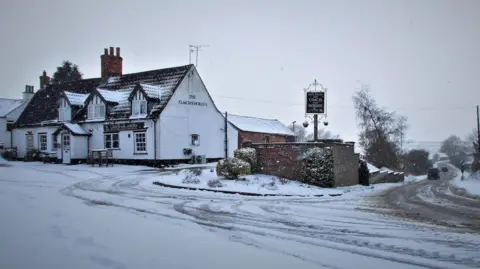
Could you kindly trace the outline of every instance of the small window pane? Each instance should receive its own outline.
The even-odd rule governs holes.
[[[200,144],[199,137],[200,136],[196,134],[192,134],[194,135],[191,135],[191,141],[192,145],[197,146]]]
[[[145,101],[141,101],[140,104],[140,113],[143,114],[147,114],[147,102]]]
[[[39,150],[42,151],[46,151],[47,149],[48,142],[47,139],[47,135],[45,134],[39,134],[38,139],[39,137],[38,142]]]
[[[146,133],[135,133],[135,148],[136,152],[146,152]]]

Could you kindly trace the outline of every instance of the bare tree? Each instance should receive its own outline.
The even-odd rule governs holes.
[[[304,142],[306,138],[307,134],[307,131],[302,125],[298,124],[291,124],[287,127],[293,131],[296,137],[296,141],[299,142]]]
[[[332,133],[331,132],[331,131],[319,128],[318,131],[318,138],[321,139],[340,139],[340,137],[337,133],[336,135]],[[314,138],[314,134],[312,133],[308,133],[305,140],[308,141],[313,141]]]
[[[451,163],[456,166],[460,168],[461,166],[461,162],[466,160],[467,159],[467,155],[468,147],[467,143],[464,141],[459,137],[455,135],[452,135],[443,141],[440,150],[440,152],[445,153],[449,158]]]
[[[359,139],[359,143],[365,151],[365,155],[368,161],[375,165],[380,167],[385,166],[391,168],[398,168],[399,164],[399,156],[402,152],[403,143],[405,142],[406,131],[408,127],[406,117],[396,115],[395,112],[389,112],[379,106],[370,94],[369,89],[363,88],[354,95],[353,100],[356,110],[356,114],[358,121],[358,125],[360,128]]]
[[[467,145],[470,152],[472,153],[477,152],[479,151],[478,142],[479,142],[478,133],[477,129],[473,129],[466,137],[465,141]]]

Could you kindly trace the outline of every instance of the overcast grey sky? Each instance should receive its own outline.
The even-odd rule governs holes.
[[[80,66],[85,78],[100,77],[100,56],[108,46],[121,47],[125,73],[136,72],[178,65],[188,64],[188,44],[207,44],[211,46],[200,51],[198,70],[220,110],[236,114],[280,119],[283,123],[304,122],[303,89],[316,79],[329,89],[328,101],[329,129],[347,140],[356,140],[357,127],[351,97],[361,83],[369,84],[378,103],[409,118],[408,138],[416,140],[439,141],[454,133],[462,136],[475,127],[475,107],[480,101],[480,0],[413,0],[409,1],[379,0],[322,1],[318,0],[257,0],[227,1],[216,0],[126,1],[114,0],[51,1],[1,0],[0,5],[0,76],[2,97],[20,97],[25,84],[39,86],[38,77],[45,68],[50,76],[63,60],[69,60]]]

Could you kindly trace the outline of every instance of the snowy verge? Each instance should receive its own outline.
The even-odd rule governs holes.
[[[405,178],[404,182],[410,183],[411,182],[416,182],[421,181],[427,179],[427,175],[413,176],[415,175],[407,175],[409,176],[405,176]]]
[[[462,181],[462,178],[461,174],[454,179],[451,183],[455,188],[462,189],[466,191],[467,193],[471,195],[480,197],[480,172],[477,172],[471,175],[465,175]]]
[[[217,162],[211,162],[213,163],[199,164],[179,164],[171,167],[167,167],[163,169],[165,170],[179,170],[191,168],[215,168],[217,164]]]
[[[5,167],[12,166],[7,162],[9,161],[5,160],[1,155],[0,157],[0,167]]]
[[[208,169],[201,169],[201,175],[195,176],[192,171],[186,169],[182,170],[178,170],[170,174],[154,176],[149,179],[151,183],[165,187],[180,188],[187,188],[191,190],[207,190],[228,193],[234,193],[248,195],[263,195],[267,196],[271,195],[290,196],[339,196],[345,194],[370,194],[373,192],[382,191],[386,189],[398,186],[400,184],[378,184],[374,186],[364,186],[358,185],[345,187],[331,188],[322,188],[302,183],[298,181],[279,178],[271,175],[257,174],[245,176],[238,180],[227,180],[218,177],[214,168]],[[217,187],[212,187],[209,181],[218,181],[221,186]]]

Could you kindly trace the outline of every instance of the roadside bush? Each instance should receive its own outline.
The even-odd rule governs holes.
[[[198,184],[200,183],[200,179],[197,178],[197,176],[200,176],[202,172],[200,168],[200,172],[199,173],[196,169],[188,171],[185,177],[182,181],[182,183],[187,184]]]
[[[200,168],[194,168],[190,170],[190,173],[194,175],[195,176],[201,176],[203,172],[204,171]]]
[[[363,161],[364,160],[359,160],[358,175],[359,179],[359,183],[360,185],[369,186],[369,181],[370,173],[368,167],[367,162]]]
[[[200,180],[193,175],[191,174],[187,174],[183,180],[182,179],[182,183],[187,184],[199,184],[200,182]]]
[[[277,190],[278,188],[276,181],[277,178],[276,177],[272,177],[271,181],[268,183],[264,183],[260,186],[264,188],[265,188],[269,190]]]
[[[13,155],[9,152],[11,151],[5,150],[7,151],[3,151],[2,154],[2,158],[6,160],[10,160],[11,159],[11,155]]]
[[[35,161],[40,161],[40,154],[41,154],[40,150],[36,149],[31,149],[26,152],[24,157],[24,161],[28,162]]]
[[[256,171],[257,165],[257,157],[256,150],[253,148],[245,147],[247,148],[240,148],[235,150],[234,153],[234,157],[242,160],[250,164],[250,165],[252,172]]]
[[[209,180],[207,183],[208,186],[212,188],[219,188],[223,187],[223,184],[217,179],[213,179],[215,180]]]
[[[333,165],[333,156],[331,148],[313,148],[306,151],[302,157],[301,168],[301,181],[305,183],[321,187],[328,188],[332,188],[335,184],[334,180]]]
[[[227,179],[237,179],[242,175],[247,175],[251,174],[251,167],[249,163],[243,160],[236,158],[228,158],[219,161],[216,167],[216,171],[218,176]]]

